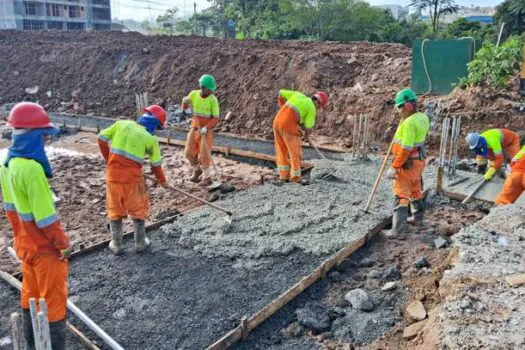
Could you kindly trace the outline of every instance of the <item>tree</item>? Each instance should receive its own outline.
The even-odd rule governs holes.
[[[454,0],[412,0],[409,6],[416,8],[419,11],[423,11],[428,10],[429,15],[431,19],[432,25],[432,31],[435,35],[438,31],[441,17],[446,14],[456,13],[459,8],[456,4]]]
[[[525,30],[525,1],[521,0],[506,0],[496,7],[496,12],[494,16],[495,19],[498,24],[505,23],[504,32],[506,36],[513,35],[518,35],[522,34]]]
[[[158,34],[173,35],[174,33],[174,28],[176,16],[178,12],[178,8],[174,7],[175,8],[169,9],[167,10],[165,14],[161,15],[159,15],[156,19],[156,21],[159,26],[156,30]]]
[[[194,26],[191,21],[185,20],[180,20],[175,23],[175,31],[182,34],[192,34],[194,30]]]

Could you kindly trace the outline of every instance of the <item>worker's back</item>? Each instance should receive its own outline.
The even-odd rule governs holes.
[[[142,165],[148,155],[153,166],[160,165],[161,158],[157,140],[144,127],[133,121],[124,120],[115,122],[112,126],[104,130],[99,134],[99,138],[103,141],[112,143],[111,144],[107,167],[107,177],[108,181],[125,183],[143,182]]]

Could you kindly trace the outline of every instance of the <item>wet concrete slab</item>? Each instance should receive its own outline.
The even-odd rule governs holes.
[[[444,187],[446,191],[464,195],[466,196],[470,194],[483,179],[483,175],[465,171],[457,170],[456,176],[450,179],[446,179]],[[495,176],[491,181],[486,183],[476,194],[473,198],[486,201],[493,202],[497,197],[501,191],[505,180],[500,177]],[[516,202],[518,204],[525,204],[525,193],[523,193]],[[466,180],[458,184],[454,184],[465,179]]]

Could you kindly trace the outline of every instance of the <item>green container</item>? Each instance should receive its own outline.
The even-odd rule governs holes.
[[[413,43],[412,52],[412,89],[418,94],[435,94],[442,95],[450,93],[453,89],[452,84],[458,83],[460,78],[467,76],[467,64],[473,60],[476,50],[481,47],[481,43],[470,39],[452,39],[448,40],[417,40]],[[425,69],[425,62],[428,73],[428,77]]]

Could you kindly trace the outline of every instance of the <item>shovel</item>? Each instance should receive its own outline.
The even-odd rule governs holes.
[[[314,149],[320,157],[320,158],[324,160],[329,161],[329,159],[320,151],[316,145],[314,145],[310,139],[307,139],[308,142],[311,147],[314,148]],[[333,167],[331,168],[326,169],[326,172],[319,176],[319,178],[326,179],[333,175],[337,170],[337,169],[333,168]]]
[[[196,200],[215,209],[223,212],[227,214],[228,216],[223,219],[229,224],[233,223],[232,222],[232,212],[205,200],[192,194],[180,189],[171,186],[169,184],[167,188],[171,190],[187,196]],[[157,180],[147,175],[143,176],[150,181],[157,182]]]

